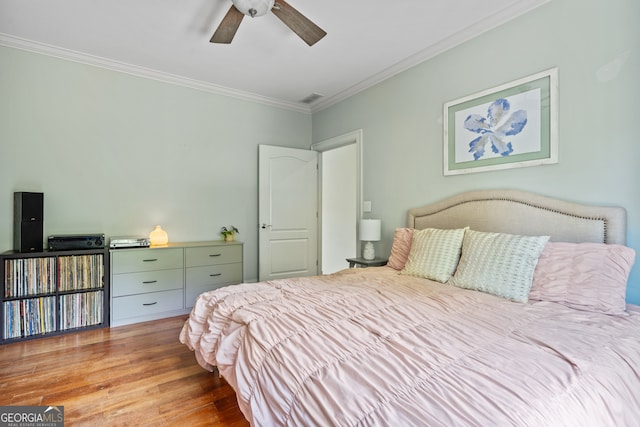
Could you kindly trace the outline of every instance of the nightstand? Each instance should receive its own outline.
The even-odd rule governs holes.
[[[349,262],[349,268],[359,267],[364,268],[372,266],[383,266],[387,264],[388,259],[376,258],[372,260],[367,260],[363,258],[359,257],[357,258],[348,258],[345,260]]]

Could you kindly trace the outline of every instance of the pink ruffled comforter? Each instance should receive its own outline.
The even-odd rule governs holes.
[[[402,276],[388,267],[345,270],[333,275],[230,286],[200,295],[179,339],[194,351],[199,364],[210,371],[214,365],[237,392],[239,407],[253,426],[262,426],[638,426],[640,422],[640,308],[630,306],[628,316],[609,316],[570,309],[554,303],[541,302],[518,304],[487,294],[461,289],[418,278]]]

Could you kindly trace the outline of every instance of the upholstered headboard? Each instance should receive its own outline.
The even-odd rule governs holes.
[[[430,227],[435,228],[459,228],[467,226],[474,230],[525,235],[549,235],[551,241],[577,242],[592,242],[614,244],[626,244],[626,209],[618,207],[591,206],[564,201],[528,192],[516,190],[482,190],[463,193],[429,205],[409,210],[407,227],[421,229]]]

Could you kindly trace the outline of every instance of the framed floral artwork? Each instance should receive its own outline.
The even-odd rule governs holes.
[[[557,67],[449,102],[444,104],[444,175],[453,175],[556,163],[558,162],[557,153],[557,98],[558,94],[557,75]]]

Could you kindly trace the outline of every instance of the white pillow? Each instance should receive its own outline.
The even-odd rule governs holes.
[[[469,230],[465,234],[462,249],[461,258],[454,276],[450,279],[450,284],[462,288],[482,291],[522,303],[527,302],[537,261],[550,236],[524,236],[500,233],[481,232]]]
[[[463,229],[440,229],[429,228],[421,230],[416,230],[413,234],[413,238],[408,258],[404,267],[400,273],[406,275],[421,277],[441,282],[447,282],[455,270],[460,256],[460,251],[464,235],[467,228]]]

